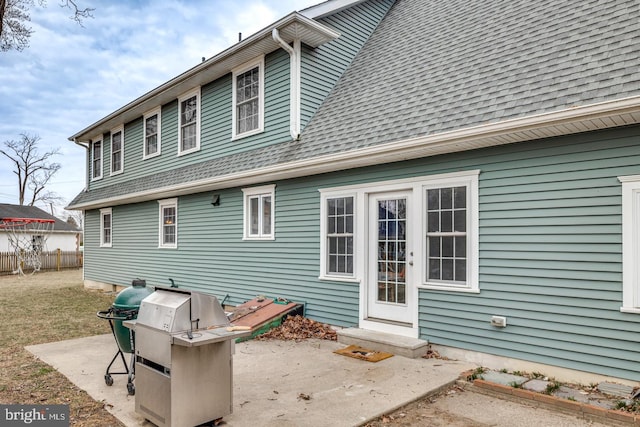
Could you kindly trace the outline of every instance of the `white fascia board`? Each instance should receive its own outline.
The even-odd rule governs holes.
[[[268,182],[398,161],[532,140],[531,131],[538,131],[539,138],[561,135],[547,130],[552,129],[563,129],[568,125],[577,130],[563,134],[616,127],[615,125],[607,125],[607,118],[616,117],[626,117],[629,125],[630,118],[636,123],[640,123],[640,96],[638,96],[520,118],[513,119],[432,135],[417,137],[346,152],[338,153],[231,174],[194,181],[117,197],[68,206],[66,209],[92,209],[100,207],[138,202],[201,192]]]

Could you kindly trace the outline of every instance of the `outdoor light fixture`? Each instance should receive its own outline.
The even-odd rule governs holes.
[[[214,194],[212,197],[211,204],[214,206],[219,206],[220,204],[220,195],[218,194]]]

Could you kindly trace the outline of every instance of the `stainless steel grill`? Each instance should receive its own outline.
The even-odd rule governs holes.
[[[230,325],[222,307],[215,296],[174,288],[156,288],[155,292],[142,300],[136,321],[129,324],[135,330],[136,380],[135,409],[137,413],[158,426],[194,426],[218,419],[232,412],[232,365],[233,341],[237,338],[249,335],[251,331],[239,331],[227,330]]]

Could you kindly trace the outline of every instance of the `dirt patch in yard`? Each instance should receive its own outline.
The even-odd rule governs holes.
[[[83,289],[81,270],[67,270],[59,272],[42,272],[25,276],[0,276],[0,363],[0,404],[68,404],[70,408],[70,425],[75,426],[124,426],[121,422],[109,413],[101,402],[97,402],[50,366],[40,361],[24,349],[25,346],[101,334],[109,333],[108,325],[96,316],[96,312],[111,306],[114,296]]]

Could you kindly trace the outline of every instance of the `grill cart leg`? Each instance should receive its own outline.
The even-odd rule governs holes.
[[[130,377],[130,371],[126,363],[123,352],[119,348],[107,368],[104,376],[106,385],[109,386],[113,385],[113,379],[111,374],[128,374]],[[110,372],[111,367],[118,357],[119,355],[125,368],[126,372]]]
[[[127,364],[124,354],[119,345],[118,345],[118,349],[106,369],[104,377],[105,383],[108,386],[112,386],[114,382],[112,375],[128,375],[128,381],[127,388],[130,394],[134,394],[130,391],[134,385],[132,384],[133,378],[133,372]],[[116,336],[114,324],[114,317],[112,307],[108,310],[104,311],[100,311],[96,314],[100,318],[108,320],[111,331],[116,340],[116,344],[118,344]],[[125,369],[125,372],[112,372],[111,369],[119,355]],[[132,353],[132,362],[133,360],[133,351]],[[133,338],[131,338],[132,342]]]
[[[130,331],[130,344],[132,350],[130,360],[130,365],[128,370],[128,377],[127,388],[128,394],[132,396],[135,395],[135,386],[133,382],[135,378],[135,335],[134,331]]]

